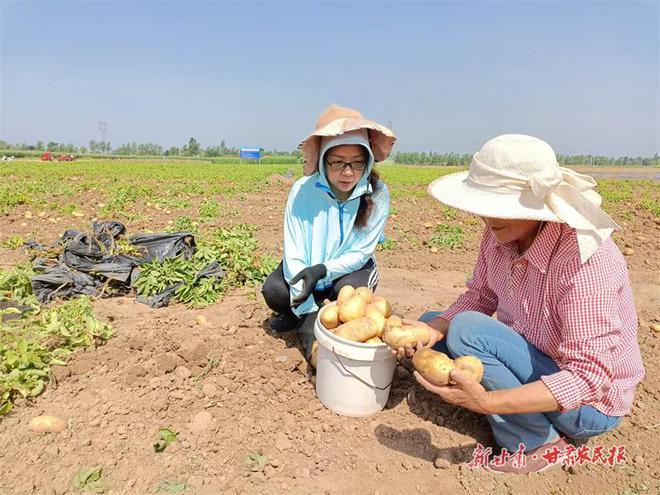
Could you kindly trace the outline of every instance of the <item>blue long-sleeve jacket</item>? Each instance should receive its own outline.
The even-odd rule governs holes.
[[[318,282],[316,289],[321,290],[332,286],[335,279],[359,269],[373,256],[378,243],[384,239],[384,231],[389,212],[390,195],[386,185],[381,180],[372,196],[373,207],[365,227],[354,228],[361,195],[372,191],[367,179],[374,161],[370,158],[369,165],[347,201],[340,203],[333,194],[323,171],[300,179],[291,188],[285,209],[283,270],[285,280],[290,283],[291,278],[305,268],[322,263],[327,267],[327,276]],[[318,310],[313,297],[311,296],[293,311],[298,316]],[[290,299],[296,297],[302,291],[302,281],[290,287]]]

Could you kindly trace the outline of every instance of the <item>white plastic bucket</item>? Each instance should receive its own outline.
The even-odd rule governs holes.
[[[320,322],[321,310],[316,320],[314,333],[318,343],[316,375],[316,391],[318,399],[329,409],[343,416],[361,417],[372,415],[382,410],[387,403],[396,366],[396,359],[386,344],[367,344],[348,341],[336,336],[325,328]]]

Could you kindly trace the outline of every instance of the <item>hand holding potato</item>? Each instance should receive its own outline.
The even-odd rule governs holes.
[[[445,334],[440,332],[431,326],[421,321],[403,319],[401,322],[401,331],[409,333],[409,337],[392,339],[388,342],[384,337],[383,340],[393,349],[392,353],[401,358],[405,356],[411,359],[417,349],[433,347],[436,343],[444,338]]]
[[[452,385],[438,386],[431,383],[427,380],[417,371],[414,372],[414,376],[420,385],[427,390],[440,396],[445,402],[463,407],[472,411],[483,414],[490,414],[488,393],[482,385],[476,381],[470,373],[463,369],[454,368],[450,373],[450,379],[455,383]]]

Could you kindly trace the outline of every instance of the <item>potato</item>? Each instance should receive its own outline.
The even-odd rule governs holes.
[[[456,368],[460,369],[469,373],[477,382],[481,382],[483,375],[484,370],[482,362],[478,358],[474,356],[462,356],[454,359],[454,364]]]
[[[387,319],[386,324],[386,328],[389,327],[401,327],[403,324],[402,319],[400,316],[396,315],[392,315]]]
[[[317,366],[318,352],[318,341],[314,341],[312,345],[312,347],[310,359],[310,364],[315,370]]]
[[[320,314],[320,322],[326,329],[331,330],[335,328],[339,325],[339,317],[338,313],[339,309],[337,305],[333,305],[322,308]]]
[[[378,345],[383,344],[383,342],[380,338],[376,336],[364,342],[365,344],[369,344]]]
[[[366,308],[367,302],[363,297],[355,295],[339,306],[338,314],[341,322],[345,323],[358,318],[364,317],[366,313]]]
[[[416,351],[412,359],[413,366],[426,380],[435,385],[440,386],[446,385],[450,383],[450,373],[455,367],[454,363],[446,354],[427,348],[423,348]]]
[[[359,295],[365,298],[365,299],[369,304],[372,300],[373,296],[373,292],[370,288],[366,287],[359,287],[355,289],[354,295]]]
[[[335,334],[336,335],[345,339],[358,342],[364,342],[376,336],[377,332],[378,332],[376,323],[371,319],[366,317],[362,317],[350,321],[341,325],[336,329]]]
[[[382,312],[373,304],[367,304],[366,309],[365,316],[372,319],[376,323],[378,328],[378,332],[377,336],[381,337],[383,333],[385,327],[386,319]]]
[[[416,346],[420,341],[424,346],[430,342],[431,335],[426,325],[422,324],[411,324],[403,325],[399,316],[391,316],[386,323],[385,329],[382,335],[382,340],[394,349],[407,346]]]
[[[455,383],[450,377],[450,373],[452,369],[460,369],[468,373],[479,383],[483,376],[483,365],[479,359],[473,356],[463,356],[452,360],[446,354],[426,348],[415,351],[412,361],[414,368],[426,379],[433,384],[438,385],[446,385],[451,383]]]
[[[374,304],[383,313],[386,318],[389,318],[392,314],[392,307],[389,301],[383,297],[374,295],[370,304]]]
[[[33,417],[29,424],[29,429],[36,432],[43,433],[58,433],[67,428],[67,422],[57,416],[44,415]]]
[[[337,305],[341,305],[343,304],[354,295],[355,289],[353,286],[347,285],[340,289],[337,299]]]

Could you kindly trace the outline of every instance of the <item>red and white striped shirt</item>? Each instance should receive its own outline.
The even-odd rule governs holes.
[[[499,321],[511,327],[538,349],[552,358],[560,368],[560,372],[540,377],[564,411],[576,409],[583,405],[589,405],[610,416],[623,416],[631,411],[635,387],[645,375],[637,338],[638,322],[625,258],[609,237],[585,263],[581,263],[575,230],[565,224],[547,222],[527,252],[518,256],[516,243],[499,244],[490,230],[486,229],[481,244],[473,277],[467,284],[468,290],[441,316],[449,321],[460,311],[478,311],[491,316],[496,312]]]

